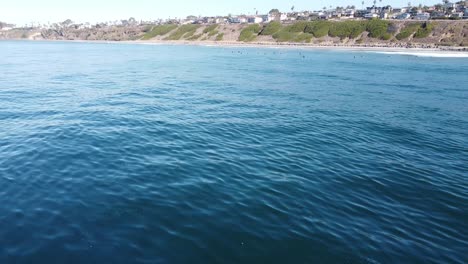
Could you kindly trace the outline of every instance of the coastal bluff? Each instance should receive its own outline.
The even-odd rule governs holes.
[[[231,43],[257,43],[303,45],[313,45],[336,46],[342,45],[361,46],[419,47],[439,47],[464,48],[468,47],[468,21],[462,20],[457,21],[443,20],[419,21],[359,20],[349,20],[347,21],[298,21],[291,23],[282,24],[278,22],[271,22],[267,24],[220,24],[200,25],[196,24],[178,25],[174,24],[152,25],[141,25],[128,27],[116,26],[85,28],[66,28],[42,30],[23,28],[0,32],[0,39],[58,40],[113,41],[182,42],[206,42]]]

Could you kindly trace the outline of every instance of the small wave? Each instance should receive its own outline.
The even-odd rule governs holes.
[[[415,51],[411,52],[376,52],[380,54],[401,55],[411,56],[422,57],[427,57],[448,58],[468,58],[468,53],[462,52],[422,52]]]

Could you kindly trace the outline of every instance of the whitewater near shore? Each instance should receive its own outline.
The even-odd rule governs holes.
[[[253,42],[223,41],[172,41],[154,40],[146,41],[141,40],[137,41],[126,41],[121,43],[133,44],[156,45],[181,45],[204,46],[235,47],[271,48],[282,49],[312,49],[335,50],[360,51],[378,52],[382,53],[408,55],[438,57],[457,57],[468,58],[468,48],[461,47],[436,47],[420,45],[416,46],[403,46],[387,45],[383,44],[379,45],[346,45],[342,44],[328,45],[322,45],[303,43],[289,43],[267,42]],[[109,43],[117,43],[115,42],[106,42]]]

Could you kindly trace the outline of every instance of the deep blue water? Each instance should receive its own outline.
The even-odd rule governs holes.
[[[468,58],[429,58],[359,52],[303,50],[69,43],[0,42],[0,263],[468,263]]]

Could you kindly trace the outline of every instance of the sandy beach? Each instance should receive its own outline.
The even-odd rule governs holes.
[[[145,41],[139,40],[137,41],[125,41],[124,43],[132,44],[155,45],[180,45],[203,46],[228,47],[257,48],[291,49],[311,49],[332,50],[355,51],[363,51],[383,53],[388,54],[411,55],[425,57],[455,57],[468,58],[468,47],[430,47],[429,45],[398,46],[392,46],[384,44],[378,45],[342,45],[338,44],[334,45],[322,45],[302,43],[291,43],[269,42],[249,42],[215,41],[153,41],[155,40]]]

